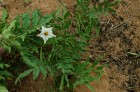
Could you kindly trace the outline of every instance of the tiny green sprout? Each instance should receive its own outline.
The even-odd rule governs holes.
[[[31,2],[31,0],[24,0],[25,3],[27,3]]]
[[[43,26],[42,25],[41,33],[36,36],[38,36],[43,38],[44,42],[44,45],[48,39],[51,38],[56,37],[52,32],[52,27],[48,28],[46,28]]]

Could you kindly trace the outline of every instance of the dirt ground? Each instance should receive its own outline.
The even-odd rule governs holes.
[[[95,38],[91,40],[90,51],[91,56],[94,58],[100,55],[105,57],[104,58],[103,62],[109,62],[109,66],[105,68],[104,69],[104,74],[102,77],[101,81],[94,82],[90,83],[95,87],[96,91],[97,92],[140,92],[140,55],[140,43],[140,0],[123,0],[122,3],[115,7],[116,13],[117,14],[110,15],[106,18],[101,18],[101,31],[99,37]],[[60,6],[59,0],[31,0],[31,2],[27,4],[22,1],[24,0],[3,0],[0,4],[1,7],[6,7],[9,13],[9,21],[13,19],[16,15],[21,14],[25,12],[31,13],[34,9],[38,9],[43,13],[50,13],[55,10]],[[32,76],[29,76],[22,80],[21,85],[10,88],[10,92],[35,92],[46,91],[45,89],[43,90],[39,90],[45,88],[44,84],[46,84],[46,82],[51,82],[48,80],[45,82],[43,81],[41,76],[37,81],[32,81]],[[72,10],[75,2],[75,0],[61,0],[64,1],[67,7]],[[90,92],[87,87],[83,86],[76,87],[75,92]],[[0,15],[1,13],[1,9],[3,8],[0,8]],[[132,53],[135,53],[139,55],[135,55]]]

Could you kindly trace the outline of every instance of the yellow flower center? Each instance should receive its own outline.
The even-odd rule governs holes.
[[[43,34],[47,36],[47,35],[50,33],[46,32]]]

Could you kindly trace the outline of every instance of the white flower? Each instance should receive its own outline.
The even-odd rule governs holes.
[[[43,38],[44,42],[44,45],[48,39],[53,37],[57,37],[52,33],[52,27],[48,28],[46,28],[43,26],[42,25],[41,33],[36,36],[38,36]]]

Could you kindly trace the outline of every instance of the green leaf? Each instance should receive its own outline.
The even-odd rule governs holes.
[[[35,80],[39,75],[40,70],[39,67],[37,67],[33,69],[33,79]]]
[[[4,64],[4,65],[6,68],[11,66],[7,64]]]
[[[30,35],[31,33],[37,31],[34,29],[27,29],[27,31]]]
[[[6,70],[2,71],[0,71],[0,75],[12,77],[11,73],[10,73]]]
[[[36,27],[37,26],[39,21],[39,17],[38,10],[36,10],[33,12],[32,19],[33,17],[32,22],[34,27]]]
[[[96,35],[99,36],[100,30],[97,26],[96,29]]]
[[[4,68],[4,64],[1,64],[0,62],[0,68],[3,69]]]
[[[27,29],[30,25],[30,18],[29,14],[26,13],[22,15],[22,27],[23,29]]]
[[[48,23],[53,19],[53,15],[47,15],[39,21],[39,26],[43,26]]]
[[[81,85],[85,83],[85,80],[83,79],[78,80],[78,79],[73,83],[73,87],[76,88],[76,86]]]
[[[3,8],[2,17],[1,21],[4,22],[6,21],[6,19],[8,16],[7,10]]]
[[[71,86],[70,85],[68,77],[68,75],[65,75],[65,80],[67,83],[67,87]]]
[[[96,92],[93,86],[92,87],[89,83],[85,83],[85,84],[92,92]]]
[[[76,65],[77,69],[76,67],[76,72],[79,73],[86,68],[89,64],[89,62],[86,62]]]
[[[3,43],[3,47],[9,51],[10,53],[11,51],[11,46],[4,44]]]
[[[61,79],[60,88],[60,92],[63,88],[64,84],[64,76],[66,75],[62,75]]]
[[[0,63],[0,68],[3,69],[5,68],[3,67],[9,67],[10,65],[2,63]]]
[[[36,67],[36,63],[33,63],[29,57],[28,56],[24,56],[22,55],[23,60],[24,60],[27,65],[32,67]]]
[[[33,46],[32,49],[34,51],[37,53],[39,53],[38,48],[39,47]]]
[[[4,79],[6,78],[0,75],[0,81],[2,80],[6,80]]]
[[[44,79],[47,75],[47,71],[45,67],[40,67],[40,69],[41,73],[44,75]]]
[[[16,85],[18,81],[22,78],[23,78],[28,75],[34,70],[32,69],[28,69],[30,70],[25,71],[19,75],[15,82]]]
[[[16,40],[11,40],[11,44],[14,46],[19,47],[17,48],[21,47],[21,44]]]
[[[76,0],[78,5],[79,4],[83,1],[80,0]]]
[[[6,87],[0,84],[0,92],[9,92]]]
[[[4,37],[5,38],[10,38],[8,37],[12,36],[12,31],[11,31],[14,26],[15,28],[16,20],[15,20],[13,21],[12,21],[9,27],[4,29],[4,32],[3,30],[2,34]]]
[[[33,42],[38,44],[41,45],[43,44],[42,38],[41,40],[37,38],[34,38],[30,37],[29,39]]]
[[[15,27],[16,25],[16,28],[20,29],[21,27],[21,16],[16,16],[15,19],[17,21]]]
[[[19,37],[23,40],[21,41],[24,41],[27,34],[28,33],[23,33],[25,34],[21,34]]]
[[[60,7],[54,12],[55,16],[59,16],[60,12]]]

